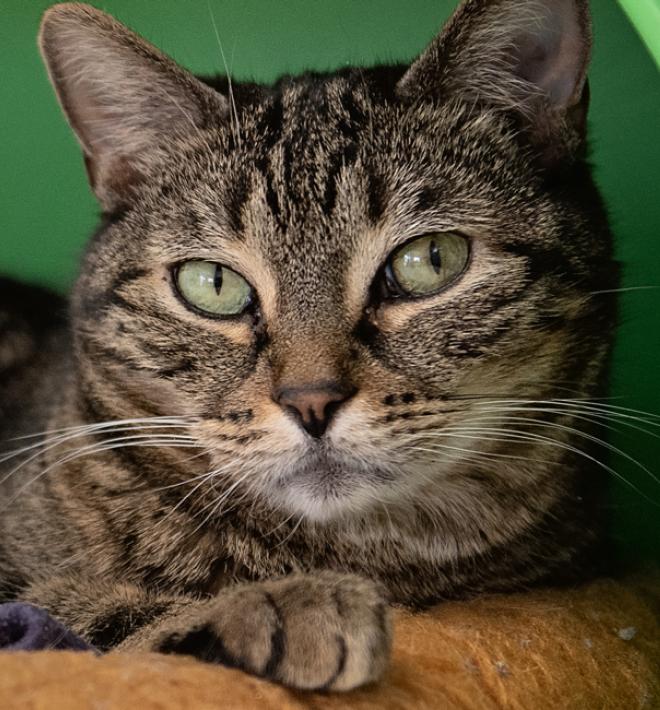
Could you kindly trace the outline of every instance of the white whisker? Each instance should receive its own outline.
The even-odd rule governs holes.
[[[180,499],[174,507],[166,514],[164,518],[160,520],[156,527],[165,523],[166,520],[172,515],[192,496],[204,485],[209,482],[226,470],[231,467],[231,464],[226,464],[222,466],[203,474],[182,483],[191,483],[195,481],[199,481],[184,497]]]
[[[292,512],[292,513],[281,521],[278,525],[268,532],[266,533],[266,537],[270,537],[272,535],[278,530],[289,522],[296,514],[296,512]]]
[[[233,91],[232,78],[227,63],[223,48],[214,14],[212,9],[210,0],[208,0],[208,8],[214,33],[218,44],[228,83],[228,91],[230,102],[230,116],[235,137],[238,146],[241,147],[241,142],[240,125],[238,113]]]
[[[20,453],[26,453],[30,450],[37,449],[35,453],[22,461],[4,476],[0,480],[0,486],[10,479],[20,470],[36,459],[40,457],[45,453],[71,440],[88,435],[90,432],[85,430],[76,433],[54,437],[39,444],[32,445],[21,450]],[[166,437],[174,441],[195,441],[194,437],[187,435],[180,435],[168,434]],[[133,427],[127,428],[117,428],[110,430],[112,434],[123,431],[134,431]],[[144,434],[126,438],[129,439],[149,438],[151,435]],[[15,453],[0,460],[1,461],[9,460],[19,454]],[[117,439],[105,440],[108,441],[116,441]]]
[[[292,538],[302,523],[305,517],[304,513],[301,513],[297,522],[293,527],[287,536],[276,545],[275,544],[275,548],[282,546]]]
[[[620,434],[624,434],[623,430],[607,423],[613,420],[618,425],[630,428],[655,438],[660,438],[660,433],[652,431],[634,424],[629,420],[640,421],[650,426],[660,426],[660,422],[650,422],[638,417],[633,417],[629,415],[619,415],[615,413],[602,413],[596,410],[568,407],[561,409],[529,406],[531,407],[514,407],[485,409],[482,411],[494,413],[509,412],[549,413],[584,421]]]
[[[3,509],[5,509],[14,503],[16,499],[32,485],[54,469],[71,461],[85,456],[89,456],[106,451],[127,447],[142,447],[146,448],[159,447],[194,448],[199,448],[200,444],[187,441],[181,441],[167,437],[159,438],[146,435],[137,435],[133,437],[121,437],[100,442],[75,449],[66,456],[62,457],[46,467],[20,487],[8,501]]]
[[[494,440],[501,441],[505,443],[512,443],[516,440],[523,443],[540,443],[574,453],[591,461],[604,470],[621,481],[649,502],[656,506],[660,505],[648,496],[630,481],[620,474],[616,470],[577,447],[562,441],[531,432],[501,428],[475,426],[456,428],[446,432],[446,436],[453,436],[480,441],[484,441],[484,435],[496,435]],[[625,456],[635,463],[635,460],[621,452]],[[445,433],[444,432],[438,432],[439,436]]]
[[[19,436],[8,439],[8,441],[16,441],[24,439],[41,437],[47,435],[86,430],[94,431],[100,429],[121,425],[122,426],[128,426],[134,424],[142,424],[149,425],[155,422],[154,426],[167,425],[186,427],[199,421],[196,417],[188,418],[163,416],[161,417],[135,418],[107,421],[48,430]]]
[[[607,289],[595,291],[590,292],[589,295],[614,294],[619,293],[623,293],[636,291],[653,290],[660,288],[660,287],[656,286],[649,285],[647,286],[636,286],[626,287],[611,289]]]
[[[199,511],[199,515],[203,514],[203,512],[211,508],[210,512],[196,528],[189,533],[190,536],[193,536],[209,522],[212,518],[218,516],[225,510],[222,506],[234,490],[248,478],[252,472],[248,470],[240,477],[227,489],[223,492],[219,499],[212,501]],[[241,501],[246,496],[245,495],[241,497]],[[237,500],[232,503],[236,504]]]

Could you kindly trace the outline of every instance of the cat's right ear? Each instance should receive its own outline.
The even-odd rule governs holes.
[[[92,187],[105,210],[112,211],[129,204],[136,184],[145,179],[162,146],[174,136],[189,134],[202,128],[210,121],[230,114],[227,99],[199,81],[154,47],[108,15],[85,4],[66,3],[53,6],[44,14],[39,35],[39,46],[60,103],[82,147]]]

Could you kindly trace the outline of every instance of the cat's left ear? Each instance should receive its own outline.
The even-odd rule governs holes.
[[[158,161],[163,148],[175,137],[195,134],[213,121],[225,121],[230,113],[227,100],[180,67],[172,60],[126,27],[103,12],[85,4],[64,3],[48,8],[42,21],[39,37],[39,45],[53,85],[66,116],[82,147],[92,187],[103,207],[110,212],[130,203],[136,186],[148,178],[150,168]]]
[[[546,162],[558,161],[577,149],[584,140],[588,102],[587,70],[592,42],[588,0],[464,0],[440,34],[411,66],[398,85],[398,94],[407,99],[462,97],[466,100],[512,112],[521,119],[523,128]]]

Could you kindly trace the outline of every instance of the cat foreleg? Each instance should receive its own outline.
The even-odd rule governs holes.
[[[98,583],[83,583],[68,579],[33,586],[24,599],[45,607],[83,637],[103,650],[113,648],[190,655],[204,661],[234,667],[267,679],[300,689],[348,690],[376,680],[382,675],[388,660],[391,638],[388,609],[380,590],[369,581],[356,576],[325,571],[312,574],[301,574],[270,581],[242,584],[226,588],[213,598],[199,599],[154,594],[134,585],[118,584],[109,589],[94,588]]]

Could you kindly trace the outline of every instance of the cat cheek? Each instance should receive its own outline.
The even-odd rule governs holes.
[[[154,409],[163,415],[172,416],[184,416],[196,414],[196,408],[192,399],[181,395],[181,392],[175,381],[161,376],[156,376],[140,372],[127,371],[122,374],[122,384],[126,392],[138,400],[143,399],[149,402]]]

